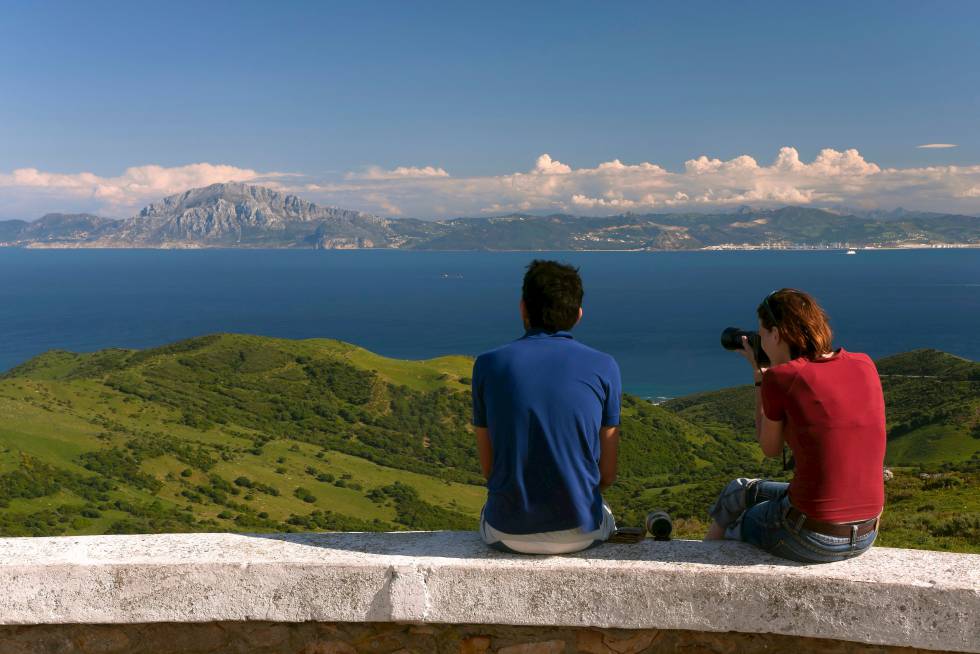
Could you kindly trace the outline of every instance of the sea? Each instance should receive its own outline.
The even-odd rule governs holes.
[[[49,349],[86,352],[109,347],[146,348],[208,333],[233,332],[292,338],[331,338],[347,341],[392,358],[426,359],[449,354],[475,355],[522,335],[518,305],[524,268],[535,258],[556,259],[579,267],[585,285],[584,318],[572,333],[581,341],[618,359],[626,391],[655,400],[750,382],[750,372],[744,359],[719,347],[719,333],[727,326],[755,328],[755,306],[772,290],[789,286],[812,292],[830,313],[836,345],[878,357],[919,348],[934,348],[975,360],[980,358],[980,250],[867,250],[850,256],[840,251],[614,252],[529,253],[272,250],[42,250],[0,249],[0,370],[5,370]]]

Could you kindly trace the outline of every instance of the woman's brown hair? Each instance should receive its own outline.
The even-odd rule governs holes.
[[[781,337],[790,347],[791,356],[795,358],[804,356],[812,360],[832,351],[832,332],[827,314],[812,295],[799,290],[788,288],[783,288],[768,295],[759,306],[757,312],[760,321],[765,328],[770,329],[777,328]]]

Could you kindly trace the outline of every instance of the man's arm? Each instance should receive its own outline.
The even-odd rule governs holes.
[[[600,491],[603,491],[614,483],[617,476],[618,450],[620,431],[619,426],[601,426],[599,437],[600,441],[600,455],[599,460],[600,482]]]
[[[489,429],[486,427],[475,427],[477,445],[481,468],[484,477],[489,480],[490,475],[492,471],[493,457],[493,452],[492,443],[490,439]]]
[[[472,406],[473,410],[472,423],[474,425],[478,452],[482,473],[488,481],[492,470],[493,454],[492,443],[490,439],[487,407],[483,394],[484,390],[482,366],[485,360],[483,354],[475,360],[472,371],[471,384]]]

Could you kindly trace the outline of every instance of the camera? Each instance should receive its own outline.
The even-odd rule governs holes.
[[[747,337],[749,344],[753,351],[759,367],[769,367],[770,361],[763,349],[761,345],[761,339],[758,332],[745,330],[737,327],[727,327],[721,334],[720,342],[723,348],[732,351],[742,350],[742,336]]]
[[[670,540],[670,536],[672,531],[672,521],[669,515],[665,511],[660,510],[656,511],[652,511],[647,515],[645,523],[646,530],[653,536],[654,540],[665,541]]]

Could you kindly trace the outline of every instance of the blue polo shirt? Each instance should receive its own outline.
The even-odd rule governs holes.
[[[575,341],[569,333],[532,330],[516,341],[480,355],[475,361],[472,377],[473,425],[488,428],[493,448],[493,462],[484,517],[489,526],[509,534],[527,534],[578,528],[591,532],[601,526],[602,498],[599,489],[600,427],[620,425],[621,383],[619,367],[612,357]]]

